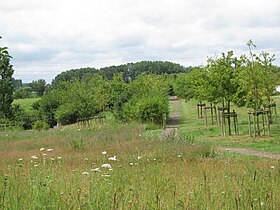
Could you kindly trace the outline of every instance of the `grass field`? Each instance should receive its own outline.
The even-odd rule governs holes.
[[[17,104],[21,106],[25,111],[29,113],[32,112],[32,107],[31,107],[33,103],[39,100],[41,98],[28,98],[24,99],[17,99],[13,101],[13,104]]]
[[[161,129],[150,131],[145,130],[145,125],[135,123],[125,124],[119,124],[112,120],[104,124],[92,124],[88,126],[74,125],[46,131],[0,132],[0,209],[280,209],[280,163],[276,160],[226,153],[216,150],[215,146],[226,146],[256,148],[276,152],[280,142],[279,123],[272,126],[272,137],[251,138],[246,133],[246,127],[245,123],[246,109],[238,110],[241,124],[244,116],[244,128],[239,127],[243,135],[228,137],[221,137],[219,128],[215,126],[204,127],[203,120],[197,120],[195,102],[183,103],[183,118],[179,130],[181,136],[194,136],[194,141],[166,141],[160,138]]]

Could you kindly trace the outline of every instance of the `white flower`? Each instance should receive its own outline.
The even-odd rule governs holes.
[[[181,158],[181,155],[178,155],[178,158]]]
[[[138,160],[142,158],[143,157],[139,156],[137,158]]]
[[[83,172],[82,175],[89,175],[89,173],[87,172]]]
[[[110,164],[102,164],[101,167],[111,169],[112,168]]]
[[[131,162],[131,163],[128,164],[133,165],[135,164]]]
[[[83,159],[86,161],[89,161],[89,159],[87,158]]]
[[[262,206],[265,204],[262,200],[261,205]]]
[[[39,158],[35,155],[31,156],[31,159],[37,159]]]
[[[80,129],[77,130],[80,131]]]
[[[48,154],[44,153],[43,156],[46,156]]]
[[[92,169],[89,171],[96,172],[100,172],[101,171],[100,168],[94,168],[96,169]]]
[[[50,148],[50,149],[45,150],[48,152],[53,151],[54,150]]]
[[[110,175],[108,174],[104,174],[101,176],[106,177],[110,177]]]
[[[109,157],[108,160],[116,161],[116,156],[112,156],[114,157]]]
[[[40,148],[40,150],[41,152],[45,150],[44,148]]]
[[[275,166],[271,166],[272,169],[275,169]]]
[[[103,151],[102,154],[105,155],[107,154],[107,151]]]
[[[61,160],[63,158],[59,156],[59,157],[56,158],[59,160]]]
[[[23,159],[24,158],[19,158],[18,161],[22,161]]]
[[[56,160],[54,158],[50,158],[51,162],[52,161]]]
[[[38,167],[37,163],[35,166],[34,164],[34,167]]]

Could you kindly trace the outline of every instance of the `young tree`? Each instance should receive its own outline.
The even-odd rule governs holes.
[[[8,48],[6,47],[0,47],[0,117],[3,117],[10,118],[12,114],[12,107],[11,105],[13,101],[13,96],[12,98],[13,92],[13,81],[12,76],[14,72],[14,71],[11,64],[10,65],[10,60],[11,56],[9,55]]]

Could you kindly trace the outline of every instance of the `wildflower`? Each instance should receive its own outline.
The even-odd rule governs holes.
[[[54,150],[50,148],[50,149],[45,150],[48,152],[53,151]]]
[[[143,157],[140,156],[138,156],[137,159],[139,160]]]
[[[48,154],[44,153],[43,156],[46,156]]]
[[[178,155],[178,158],[181,158],[181,155]]]
[[[262,200],[261,205],[262,206],[265,204]]]
[[[103,151],[102,154],[105,155],[107,154],[107,151]]]
[[[92,169],[89,171],[96,172],[100,172],[101,171],[100,168],[94,168],[96,169]]]
[[[37,159],[39,158],[35,155],[31,156],[31,159]]]
[[[45,150],[44,148],[40,148],[40,150],[41,152]]]
[[[80,129],[77,130],[80,131]]]
[[[22,161],[23,159],[24,158],[19,158],[18,161]]]
[[[59,160],[61,160],[63,158],[59,156],[59,157],[56,158]]]
[[[89,173],[87,172],[83,172],[82,175],[89,175]]]
[[[104,174],[101,176],[106,177],[110,177],[110,175],[108,174]]]
[[[87,158],[83,159],[86,161],[89,161],[89,159]]]
[[[131,162],[131,163],[128,164],[133,165],[135,164]]]
[[[108,160],[111,160],[116,161],[116,156],[112,156],[114,157],[109,157]]]
[[[141,134],[139,134],[139,137],[141,137]]]
[[[272,169],[275,169],[275,166],[271,166]]]
[[[54,158],[50,158],[51,162],[52,161],[56,160]]]
[[[34,167],[38,167],[38,164],[37,164],[35,165],[34,166]]]
[[[102,164],[101,167],[111,169],[112,168],[110,164]]]

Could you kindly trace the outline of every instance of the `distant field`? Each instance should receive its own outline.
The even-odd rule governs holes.
[[[19,104],[24,110],[28,112],[32,112],[32,107],[31,107],[33,103],[39,100],[41,98],[28,98],[26,99],[17,99],[13,101],[13,104]]]

